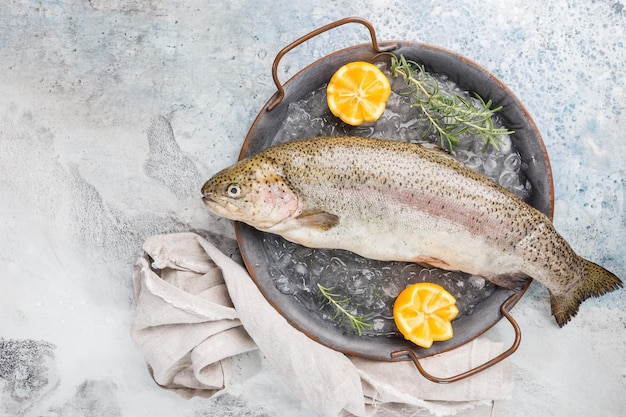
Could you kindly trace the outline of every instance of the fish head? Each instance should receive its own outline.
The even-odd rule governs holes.
[[[297,193],[290,187],[279,166],[270,159],[259,157],[251,157],[221,171],[216,174],[206,182],[202,188],[203,200],[206,207],[216,215],[237,221],[241,221],[261,230],[266,230],[288,218],[299,210],[299,201]]]

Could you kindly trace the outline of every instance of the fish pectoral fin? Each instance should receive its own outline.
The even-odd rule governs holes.
[[[326,212],[322,211],[316,211],[314,212],[304,212],[297,217],[298,224],[303,227],[318,229],[324,231],[331,229],[339,223],[339,217],[331,213]]]
[[[419,257],[413,260],[414,262],[436,268],[453,271],[458,269],[455,268],[446,263],[446,262],[436,258],[423,256],[425,257]]]
[[[507,274],[493,275],[495,276],[483,277],[491,282],[501,287],[516,291],[521,290],[524,286],[529,278],[529,276],[523,273],[505,273]]]

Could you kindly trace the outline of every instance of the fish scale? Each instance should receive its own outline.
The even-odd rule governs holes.
[[[343,208],[331,207],[348,199],[328,198],[322,202],[318,191],[306,190],[306,184],[317,183],[324,187],[368,187],[374,193],[390,192],[389,203],[414,203],[418,198],[425,202],[422,209],[432,214],[460,222],[477,232],[485,232],[477,224],[483,224],[485,228],[511,222],[513,214],[525,221],[524,211],[531,207],[525,204],[514,204],[507,201],[520,202],[517,198],[500,187],[495,187],[497,201],[488,201],[475,186],[477,180],[482,187],[485,179],[449,157],[438,154],[416,145],[390,141],[386,143],[387,147],[381,149],[379,139],[368,143],[373,147],[365,148],[362,138],[342,141],[341,146],[337,140],[325,141],[319,138],[313,141],[303,141],[296,146],[277,147],[286,175],[298,190],[301,196],[314,196],[331,211]],[[426,159],[438,168],[439,175],[432,176],[429,169],[416,169],[418,158]],[[528,233],[529,222],[521,221],[517,228],[520,239]],[[333,147],[332,157],[323,156],[319,150]],[[348,167],[356,163],[364,165],[360,171]],[[363,178],[361,171],[369,174],[369,178]],[[501,210],[494,210],[497,202]],[[320,167],[320,161],[329,166]],[[449,169],[441,170],[442,165]],[[477,213],[472,218],[470,213]],[[360,152],[354,152],[356,147]]]
[[[414,144],[397,141],[346,136],[310,138],[288,142],[268,148],[218,173],[206,182],[202,189],[205,205],[217,215],[246,223],[263,231],[277,234],[293,242],[309,247],[347,250],[371,259],[416,262],[482,276],[498,285],[514,289],[523,278],[532,277],[547,287],[551,295],[552,312],[561,327],[577,313],[581,301],[591,296],[598,296],[622,286],[622,282],[610,272],[578,256],[554,228],[549,218],[498,184],[467,168],[445,153]]]

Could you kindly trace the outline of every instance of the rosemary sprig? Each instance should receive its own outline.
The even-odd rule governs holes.
[[[446,147],[452,152],[454,146],[458,146],[462,133],[480,137],[484,144],[483,152],[491,145],[497,150],[503,142],[500,136],[513,134],[514,132],[504,128],[496,128],[493,123],[492,115],[501,110],[503,106],[491,109],[492,100],[485,102],[477,93],[475,96],[479,103],[474,102],[454,93],[440,90],[437,80],[428,75],[423,66],[414,61],[408,60],[402,55],[397,56],[392,53],[385,53],[391,56],[391,72],[394,77],[402,76],[409,90],[413,101],[412,106],[420,109],[429,123],[425,136],[434,130],[440,140],[442,148]]]
[[[362,336],[363,330],[366,327],[371,327],[372,323],[367,323],[366,320],[373,314],[369,314],[357,316],[353,315],[348,309],[349,298],[341,298],[340,294],[333,293],[333,287],[327,288],[318,283],[317,285],[321,295],[325,298],[327,303],[331,305],[335,311],[332,321],[339,319],[339,325],[343,322],[344,318],[348,319],[351,327],[356,330],[359,336]]]

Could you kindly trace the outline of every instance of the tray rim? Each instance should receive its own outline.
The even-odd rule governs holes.
[[[381,45],[394,44],[398,45],[395,51],[414,48],[426,51],[430,53],[447,55],[487,77],[514,104],[537,139],[546,169],[547,195],[548,200],[547,207],[540,209],[552,220],[554,209],[554,188],[550,163],[543,140],[534,122],[523,105],[511,90],[492,73],[470,59],[452,51],[433,45],[417,42],[395,40],[380,42]],[[393,357],[392,352],[384,354],[377,353],[373,354],[365,350],[355,350],[336,343],[333,339],[310,331],[291,315],[285,313],[283,307],[267,294],[258,276],[256,270],[259,266],[256,261],[249,256],[245,240],[250,232],[257,233],[263,233],[247,225],[235,222],[235,232],[244,263],[253,280],[266,299],[292,326],[306,334],[310,338],[332,349],[355,356],[384,361],[394,361],[399,359]],[[418,358],[424,358],[448,351],[465,344],[485,333],[499,322],[504,317],[501,313],[496,320],[487,324],[475,334],[472,338],[455,343],[438,342],[438,348],[423,349],[407,341],[403,341],[404,345],[401,349],[408,349],[414,352]],[[376,54],[368,43],[363,43],[339,50],[313,62],[292,76],[283,85],[287,93],[294,83],[309,71],[315,70],[315,66],[326,60],[367,49],[373,58]],[[239,154],[239,160],[261,150],[250,146],[253,139],[253,133],[267,114],[267,108],[274,101],[278,91],[268,99],[252,124]],[[518,292],[519,296],[510,305],[511,307],[518,302],[532,283],[530,277],[523,288]],[[501,291],[502,304],[516,292],[498,287],[497,291]],[[272,112],[281,113],[280,107],[288,105],[289,100],[285,100],[276,107]],[[373,336],[357,336],[362,341]],[[271,278],[267,278],[272,286]]]

